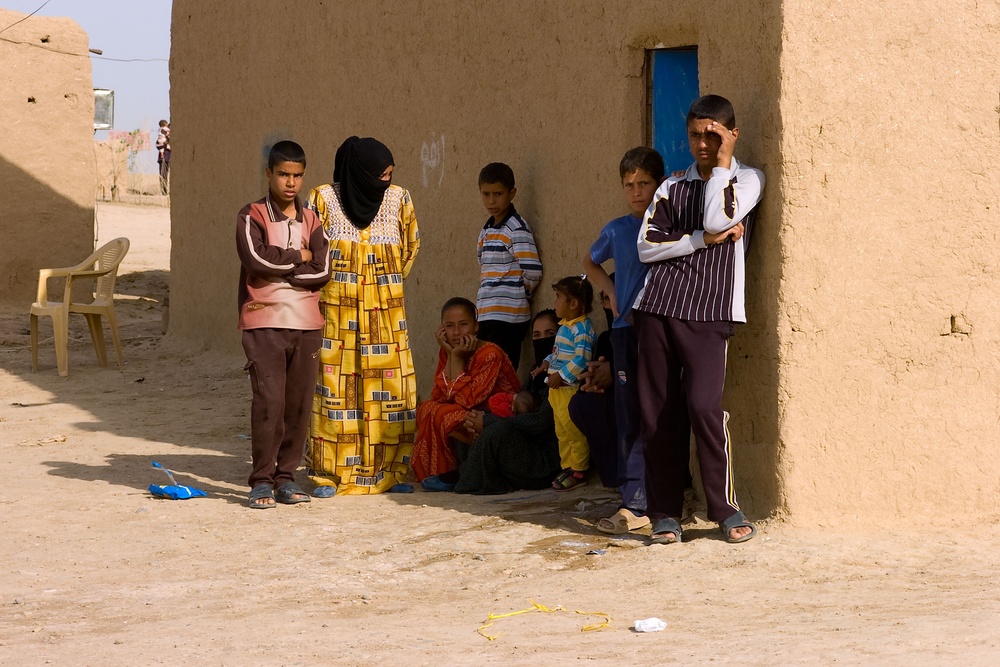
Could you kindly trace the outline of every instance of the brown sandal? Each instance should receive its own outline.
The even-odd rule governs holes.
[[[597,529],[602,533],[614,535],[621,535],[637,529],[642,528],[650,524],[650,519],[646,516],[637,516],[633,512],[626,508],[620,508],[618,512],[610,517],[600,519],[597,525]]]

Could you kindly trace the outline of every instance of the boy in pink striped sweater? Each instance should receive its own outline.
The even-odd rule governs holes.
[[[241,264],[239,292],[239,322],[253,394],[251,416],[252,471],[249,480],[249,507],[257,509],[273,508],[277,502],[288,504],[310,501],[310,497],[292,480],[303,454],[318,369],[324,319],[319,308],[319,290],[330,278],[329,244],[316,212],[304,207],[298,197],[306,164],[304,149],[292,141],[280,141],[271,148],[266,171],[270,191],[264,199],[245,205],[238,215],[236,241]]]

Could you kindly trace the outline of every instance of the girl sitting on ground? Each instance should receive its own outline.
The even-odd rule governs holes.
[[[458,470],[456,443],[470,445],[474,437],[463,425],[469,410],[484,407],[492,394],[518,392],[519,382],[515,371],[505,353],[495,344],[479,340],[476,336],[478,328],[475,304],[466,299],[456,296],[445,303],[441,312],[441,327],[435,332],[440,351],[431,398],[417,406],[417,433],[413,452],[412,467],[416,477],[426,488],[440,484],[442,488],[429,488],[429,490],[451,490],[455,484],[440,481],[439,476]]]

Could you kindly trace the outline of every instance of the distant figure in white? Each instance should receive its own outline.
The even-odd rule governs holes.
[[[171,153],[170,136],[170,128],[168,120],[160,120],[158,133],[155,145],[158,153],[157,161],[159,166],[159,175],[161,192],[164,196],[168,194],[168,188],[170,157]]]

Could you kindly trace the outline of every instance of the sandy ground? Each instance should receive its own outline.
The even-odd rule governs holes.
[[[641,536],[609,540],[591,526],[615,508],[615,496],[594,486],[567,494],[532,491],[488,498],[425,493],[338,498],[266,511],[245,509],[249,389],[240,358],[190,352],[161,335],[160,311],[166,288],[169,247],[168,211],[102,203],[99,218],[102,241],[124,234],[133,241],[120,284],[119,316],[126,345],[124,371],[99,368],[83,321],[73,323],[69,379],[57,377],[51,340],[43,342],[41,370],[31,373],[25,306],[0,312],[0,465],[8,471],[0,490],[0,663],[115,665],[174,663],[216,665],[510,665],[589,661],[608,664],[995,664],[1000,657],[1000,535],[990,526],[961,524],[944,531],[902,525],[862,533],[846,525],[824,532],[763,520],[757,540],[738,546],[724,544],[713,525],[700,521],[686,530],[684,545],[645,547]],[[210,495],[202,500],[155,500],[145,488],[167,480],[149,464],[156,459]],[[500,620],[482,632],[500,636],[491,642],[476,632],[488,616],[529,608],[531,599],[542,605],[609,615],[606,629],[580,632],[602,616],[535,612]],[[650,616],[667,621],[667,629],[653,635],[632,632],[632,621]]]

